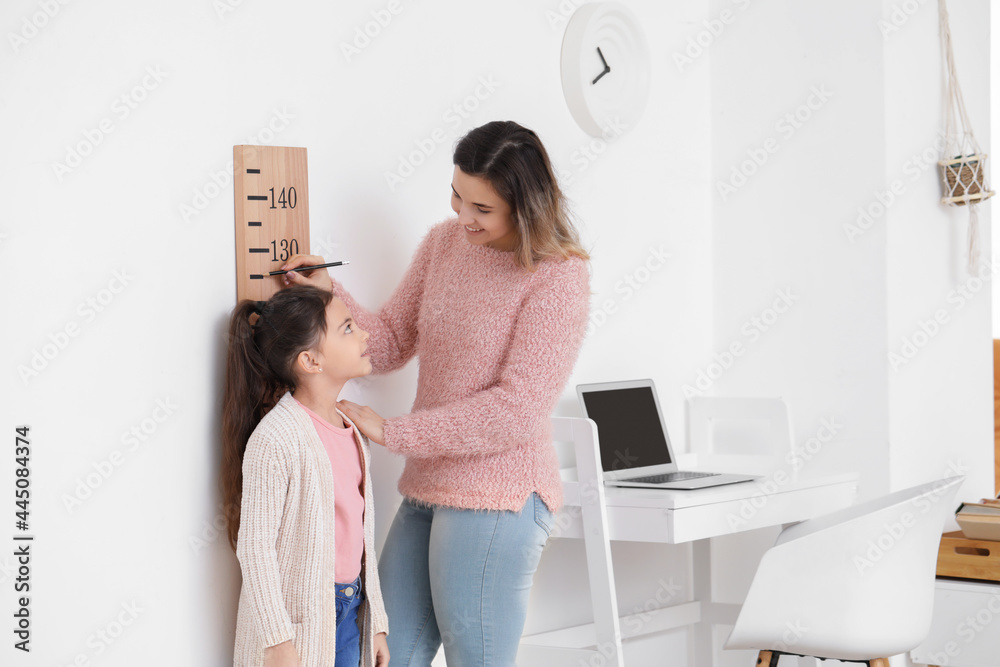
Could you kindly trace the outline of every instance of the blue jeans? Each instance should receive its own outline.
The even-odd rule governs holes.
[[[393,520],[379,560],[379,573],[390,629],[387,639],[393,667],[428,667],[442,643],[449,667],[505,667],[514,665],[525,620],[532,579],[553,524],[553,515],[536,493],[532,493],[520,511],[470,510],[439,506],[428,506],[405,498]]]
[[[363,598],[360,575],[355,581],[348,584],[336,583],[336,650],[335,667],[360,667],[360,634],[357,619],[358,608]]]

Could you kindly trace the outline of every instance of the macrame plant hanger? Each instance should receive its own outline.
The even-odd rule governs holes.
[[[986,178],[986,157],[975,138],[965,106],[956,71],[946,0],[939,0],[940,31],[943,54],[946,65],[946,83],[945,116],[946,120],[945,141],[940,163],[943,191],[941,202],[951,206],[968,206],[969,214],[968,241],[968,267],[970,274],[978,268],[979,254],[978,205],[995,194],[989,188]]]

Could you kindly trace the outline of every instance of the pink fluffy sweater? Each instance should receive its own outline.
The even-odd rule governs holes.
[[[331,278],[334,293],[343,300],[360,326],[370,332],[369,351],[374,373],[385,373],[404,366],[416,353],[420,368],[413,412],[384,421],[385,447],[407,457],[398,487],[401,494],[426,503],[473,509],[520,510],[533,490],[554,513],[562,506],[562,489],[549,419],[572,371],[585,334],[590,302],[588,267],[583,258],[545,259],[531,273],[515,264],[513,254],[469,243],[455,217],[434,225],[423,238],[401,282],[386,304],[374,314],[361,307],[337,280]]]

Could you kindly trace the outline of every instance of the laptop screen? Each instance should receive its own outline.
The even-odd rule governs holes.
[[[597,425],[603,471],[612,471],[667,464],[672,462],[651,386],[582,392],[582,397],[586,413]]]

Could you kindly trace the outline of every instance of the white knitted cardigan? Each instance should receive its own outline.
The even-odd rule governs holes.
[[[248,440],[243,462],[243,492],[236,554],[241,566],[243,582],[239,599],[233,666],[262,667],[264,648],[292,639],[303,667],[326,667],[334,664],[336,647],[334,481],[330,461],[311,419],[288,391],[264,417]],[[373,498],[369,475],[370,457],[368,441],[347,417],[340,413],[351,426],[363,454],[364,520],[364,553],[362,563],[362,589],[367,597],[360,610],[363,667],[374,667],[373,637],[377,632],[388,632],[388,622],[381,595],[374,546]]]

